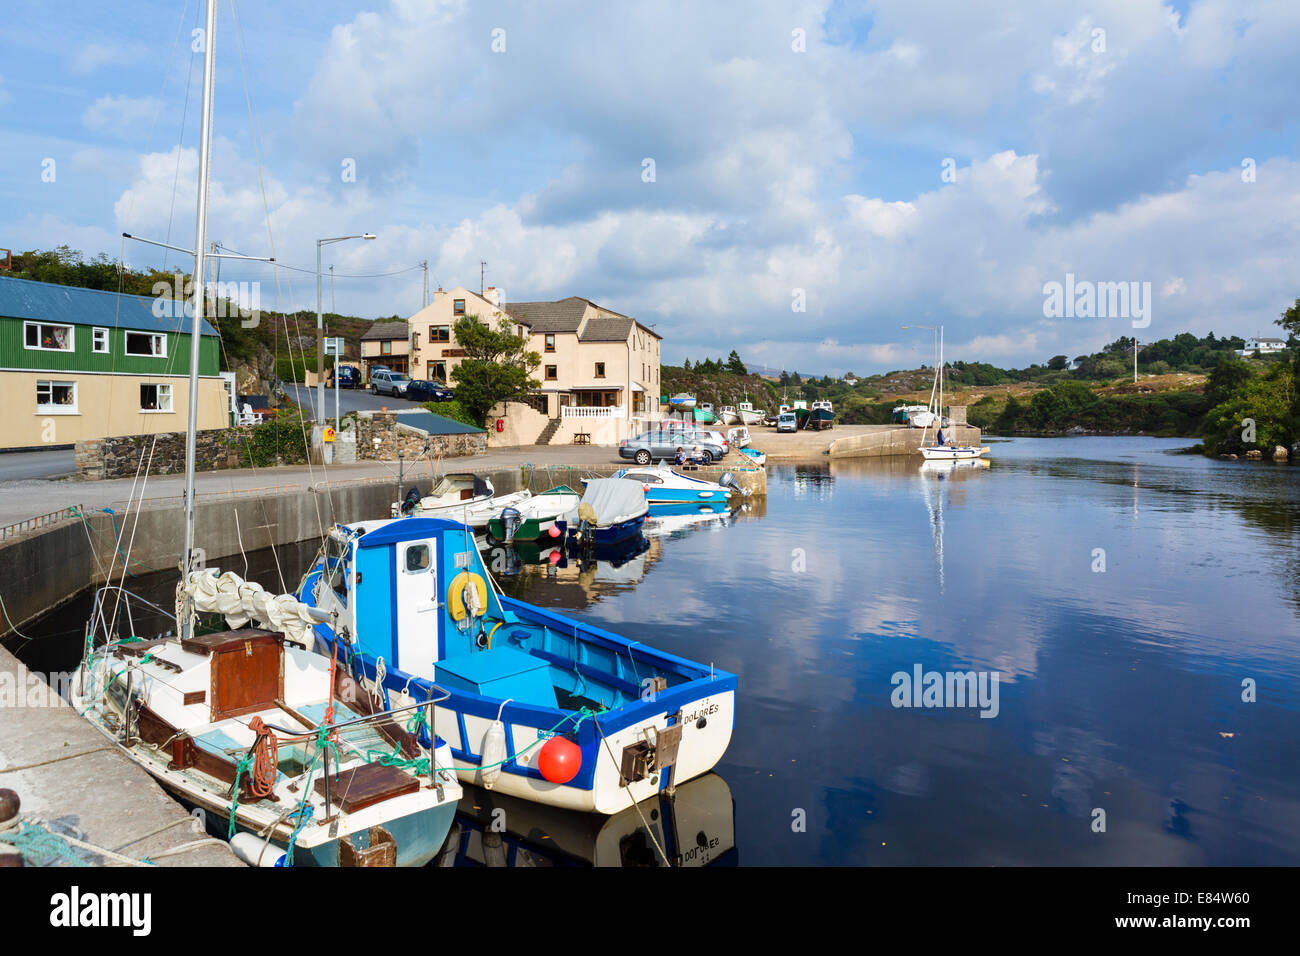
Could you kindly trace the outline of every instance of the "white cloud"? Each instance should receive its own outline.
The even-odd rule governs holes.
[[[149,97],[138,98],[106,95],[99,98],[84,111],[82,119],[85,126],[93,130],[107,131],[116,135],[135,137],[146,131],[159,111],[159,100]]]

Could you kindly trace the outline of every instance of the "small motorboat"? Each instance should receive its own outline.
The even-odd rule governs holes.
[[[680,393],[669,398],[669,405],[676,410],[690,410],[695,408],[696,404],[696,400],[695,396],[684,393]]]
[[[718,417],[722,423],[729,425],[734,425],[740,422],[739,414],[735,406],[727,405],[721,408],[718,413]]]
[[[584,492],[578,505],[563,517],[563,530],[570,537],[582,542],[601,545],[613,544],[638,533],[649,511],[647,497],[639,484],[612,477],[583,479]]]
[[[487,529],[492,539],[500,542],[533,541],[550,537],[560,538],[562,532],[557,527],[557,521],[561,521],[565,515],[577,509],[583,496],[566,485],[560,485],[515,504],[509,505],[488,520]]]
[[[653,506],[675,503],[725,502],[734,494],[741,494],[733,476],[730,472],[725,472],[717,483],[680,474],[662,462],[658,466],[623,469],[615,473],[614,478],[634,482],[641,485],[645,499]]]
[[[747,427],[743,426],[728,430],[727,437],[732,448],[736,449],[738,453],[744,455],[760,467],[765,467],[766,455],[752,446],[752,437]]]
[[[762,409],[755,410],[750,402],[742,402],[737,407],[737,412],[741,425],[757,425],[763,423],[766,417],[766,412]]]
[[[445,519],[401,518],[354,527],[336,524],[297,592],[302,601],[334,614],[334,621],[315,625],[317,645],[333,650],[335,631],[354,637],[345,664],[364,691],[382,699],[390,711],[437,696],[435,687],[445,688],[449,698],[435,703],[437,732],[446,738],[460,780],[518,798],[588,812],[614,814],[711,771],[727,750],[734,726],[736,675],[652,648],[635,627],[628,637],[500,594],[466,526]],[[644,493],[631,481],[606,479],[591,482],[579,511],[628,510],[637,499],[645,512]]]
[[[510,506],[518,508],[533,495],[528,489],[498,497],[490,480],[472,473],[449,473],[439,477],[428,495],[422,497],[413,487],[403,502],[392,504],[392,517],[440,517],[462,522],[481,532],[486,529],[491,518]]]
[[[87,653],[72,687],[72,702],[87,720],[174,795],[219,821],[236,856],[253,866],[424,866],[436,855],[449,829],[462,791],[454,772],[451,751],[436,735],[422,748],[408,728],[413,718],[433,714],[433,703],[449,696],[435,687],[397,714],[387,712],[367,694],[357,694],[346,673],[313,647],[312,625],[334,618],[287,595],[270,595],[254,583],[212,570],[191,572],[183,590],[196,612],[221,614],[232,629],[147,640],[118,636],[110,617],[128,626],[131,616],[112,597],[134,598],[120,588],[104,587],[97,594],[92,636],[103,641]]]

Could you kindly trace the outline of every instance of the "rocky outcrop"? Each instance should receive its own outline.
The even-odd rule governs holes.
[[[1271,456],[1275,462],[1284,462],[1288,461],[1289,454],[1287,448],[1281,445],[1276,445]]]

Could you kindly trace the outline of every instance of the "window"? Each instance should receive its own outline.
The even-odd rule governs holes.
[[[605,363],[599,362],[595,364],[595,378],[605,378]]]
[[[450,342],[450,326],[429,326],[429,342]]]
[[[92,351],[95,353],[107,353],[110,351],[109,342],[109,330],[106,328],[97,328],[93,328],[92,339]]]
[[[172,398],[172,386],[168,384],[140,384],[140,412],[169,412],[173,411]]]
[[[554,365],[547,365],[545,368],[545,376],[547,380],[556,380],[558,377],[558,366]]]
[[[428,361],[428,375],[430,379],[443,383],[447,382],[446,361]]]
[[[431,562],[430,548],[425,543],[408,547],[405,552],[405,569],[407,573],[420,573],[429,569]]]
[[[132,332],[127,331],[125,341],[125,351],[126,355],[157,357],[165,358],[167,353],[166,346],[166,335],[155,333]]]
[[[418,332],[412,333],[411,343],[410,347],[413,352],[418,352],[419,346]]]
[[[29,349],[64,351],[74,351],[74,338],[73,327],[69,325],[56,325],[28,322],[24,323],[25,331],[25,347]]]
[[[75,382],[57,381],[40,381],[36,382],[37,414],[77,414],[77,387]]]
[[[555,334],[547,334],[545,337],[545,352],[555,352]]]
[[[465,299],[454,299],[453,306],[454,315],[461,316],[465,315]]]
[[[386,340],[381,343],[381,354],[388,355],[392,354],[392,342],[387,340]]]

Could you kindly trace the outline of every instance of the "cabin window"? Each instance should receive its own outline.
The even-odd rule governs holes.
[[[75,382],[55,381],[38,381],[36,385],[37,401],[37,414],[77,414],[77,386]]]
[[[547,365],[545,368],[545,376],[547,380],[557,380],[558,376],[558,366],[554,365]]]
[[[140,384],[140,412],[173,412],[172,391],[172,384]]]
[[[94,328],[92,335],[92,351],[95,353],[107,353],[110,351],[109,342],[109,330],[106,328]]]
[[[31,322],[24,323],[25,331],[25,348],[42,350],[65,351],[74,351],[74,338],[73,327],[69,325],[55,325]]]
[[[126,355],[157,357],[167,357],[166,336],[162,334],[127,331],[125,341],[125,351]]]
[[[407,573],[420,573],[428,570],[431,563],[431,549],[426,543],[408,547],[405,552],[405,569]]]

